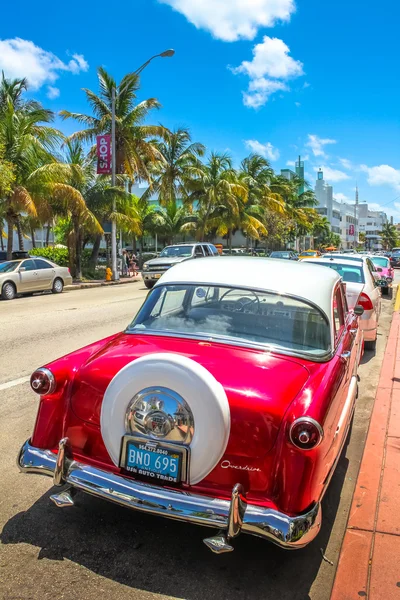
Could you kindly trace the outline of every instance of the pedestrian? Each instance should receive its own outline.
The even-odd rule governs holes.
[[[129,277],[133,276],[134,277],[135,277],[137,272],[137,268],[136,257],[134,253],[132,253],[132,254],[129,261]]]
[[[129,264],[130,262],[129,255],[126,249],[124,249],[122,254],[123,254],[122,259],[122,263],[123,273],[121,273],[125,276],[129,275]]]

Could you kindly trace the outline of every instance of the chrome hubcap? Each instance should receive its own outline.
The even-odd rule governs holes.
[[[54,284],[54,286],[55,290],[59,292],[60,291],[62,290],[62,285],[61,281],[57,280]]]
[[[128,406],[126,416],[126,432],[134,434],[141,434],[154,439],[164,440],[189,445],[194,433],[194,424],[193,415],[189,406],[181,396],[169,388],[159,387],[148,387],[136,394]]]
[[[6,284],[3,289],[3,291],[4,295],[8,298],[12,298],[14,294],[14,290],[12,286],[10,284]]]

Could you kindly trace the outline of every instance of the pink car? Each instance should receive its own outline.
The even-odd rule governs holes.
[[[389,287],[391,287],[394,276],[394,270],[391,266],[389,258],[382,256],[371,256],[370,258],[374,265],[376,270],[379,274],[381,280],[386,280],[387,284],[385,285],[381,285],[382,293],[387,295],[389,292]]]

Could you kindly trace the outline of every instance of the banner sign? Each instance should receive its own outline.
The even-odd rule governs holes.
[[[355,228],[354,224],[350,224],[349,229],[349,235],[351,236],[355,234]]]
[[[98,160],[97,165],[97,174],[110,174],[112,170],[112,166],[111,159],[112,161],[111,146],[111,135],[107,134],[97,136],[97,156]]]

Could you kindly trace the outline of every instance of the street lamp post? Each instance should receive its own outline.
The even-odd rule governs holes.
[[[114,187],[116,183],[116,161],[117,157],[116,148],[116,113],[115,115],[116,89],[114,85],[112,89],[111,114],[112,119],[111,122],[111,133],[112,155],[112,186]],[[112,276],[114,281],[119,281],[119,276],[117,260],[117,227],[115,219],[113,217],[111,224],[111,245],[112,267]],[[164,58],[167,57],[172,57],[175,53],[174,49],[169,49],[159,54],[155,55],[148,60],[133,73],[138,76],[150,63],[154,59],[158,57]],[[114,215],[116,211],[116,199],[114,196],[112,209]],[[124,91],[124,87],[120,92]]]

